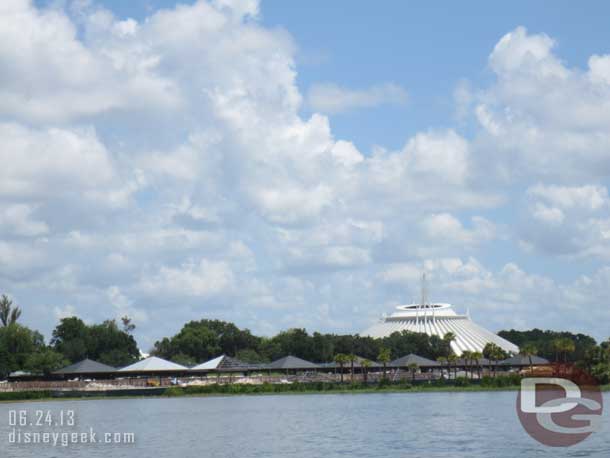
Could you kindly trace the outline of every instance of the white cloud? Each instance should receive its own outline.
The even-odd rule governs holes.
[[[422,267],[430,271],[441,299],[506,311],[497,317],[510,323],[528,319],[527,303],[546,311],[560,289],[566,301],[573,295],[589,305],[584,285],[555,284],[516,265],[504,246],[494,263],[507,266],[492,272],[470,255],[482,245],[491,252],[506,239],[496,216],[512,218],[520,210],[548,221],[538,235],[518,232],[510,242],[550,253],[608,260],[607,189],[599,184],[608,173],[607,56],[592,56],[587,72],[568,68],[553,54],[552,39],[516,30],[501,40],[489,60],[498,79],[486,90],[463,86],[457,97],[463,111],[473,109],[482,127],[472,139],[456,129],[432,129],[413,134],[400,149],[359,150],[352,141],[335,137],[327,116],[315,112],[307,120],[300,116],[303,100],[296,83],[295,46],[288,32],[261,25],[258,1],[200,1],[155,12],[143,20],[121,19],[87,2],[68,14],[59,7],[44,10],[16,0],[0,4],[0,87],[0,160],[0,219],[4,240],[0,241],[0,288],[34,303],[75,304],[56,314],[75,313],[95,321],[126,313],[135,317],[139,339],[149,343],[197,317],[218,317],[267,332],[298,323],[322,330],[333,328],[354,332],[404,297],[404,282],[417,285]],[[310,93],[323,111],[332,112],[406,101],[404,89],[384,84],[361,90],[315,85]],[[28,321],[35,327],[50,331],[53,308]],[[528,190],[522,210],[509,184]],[[567,323],[555,316],[553,324]]]
[[[607,215],[610,202],[607,189],[603,186],[590,185],[578,186],[565,186],[536,184],[528,189],[527,194],[530,201],[529,210],[534,219],[544,224],[541,228],[536,225],[527,225],[521,230],[523,239],[530,248],[549,253],[555,252],[567,256],[584,258],[593,256],[605,259],[610,259],[608,223]]]
[[[524,28],[520,27],[502,37],[489,58],[489,63],[496,76],[496,81],[488,88],[478,92],[475,112],[483,131],[477,139],[476,145],[487,173],[515,179],[553,180],[557,183],[572,183],[607,176],[610,168],[607,152],[610,145],[610,86],[605,78],[608,56],[592,56],[587,71],[568,67],[554,52],[555,41],[544,34],[529,34]]]
[[[428,175],[433,179],[439,179],[454,184],[463,184],[468,177],[469,167],[469,146],[466,140],[450,129],[446,132],[437,132],[419,133],[407,143],[404,150],[410,167],[416,175]]]
[[[0,196],[7,198],[22,198],[42,200],[57,199],[78,200],[83,198],[113,207],[126,205],[131,190],[121,179],[110,154],[99,140],[93,129],[32,129],[15,124],[0,124],[0,135],[3,145],[0,156],[3,166],[0,170]]]
[[[29,237],[43,235],[49,232],[49,227],[44,221],[36,220],[33,214],[36,208],[31,205],[21,204],[14,204],[3,207],[0,206],[0,232]]]
[[[115,286],[110,286],[106,292],[109,301],[116,311],[115,319],[120,319],[126,316],[130,318],[135,322],[140,323],[146,323],[149,319],[146,311],[134,307],[133,302],[123,293],[119,287]]]
[[[106,28],[110,41],[99,47],[96,43],[87,44],[79,40],[77,27],[66,14],[57,9],[39,9],[31,5],[29,0],[13,1],[2,13],[3,17],[0,27],[0,66],[3,70],[0,75],[0,113],[23,121],[45,122],[65,121],[82,116],[90,116],[117,109],[158,107],[166,109],[176,107],[180,102],[180,96],[172,83],[156,74],[159,58],[143,46],[133,47],[132,39],[138,32],[133,22],[115,22],[108,13],[100,10],[89,17],[93,27]]]
[[[468,229],[463,226],[460,220],[448,213],[432,214],[420,223],[426,237],[439,242],[444,241],[461,245],[474,245],[491,240],[496,237],[496,227],[492,222],[482,217],[472,217],[472,229]]]
[[[361,108],[370,108],[385,104],[396,105],[402,105],[407,102],[408,96],[406,90],[394,83],[387,83],[371,86],[370,88],[358,90],[345,88],[332,83],[318,83],[310,86],[307,98],[307,103],[311,109],[322,113],[333,114],[350,111]]]
[[[528,194],[541,199],[553,205],[566,209],[580,209],[588,211],[594,211],[599,210],[610,203],[607,189],[602,186],[587,185],[578,187],[556,186],[551,185],[547,186],[539,184],[528,189]]]
[[[77,312],[75,307],[69,304],[68,304],[63,307],[53,306],[53,313],[56,320],[63,320],[61,319],[77,316]]]
[[[565,216],[562,210],[558,208],[554,207],[549,207],[545,205],[537,202],[532,211],[532,216],[536,219],[541,221],[547,223],[554,225],[563,223]]]
[[[225,292],[233,287],[234,277],[230,266],[224,262],[214,262],[203,259],[198,263],[188,262],[178,267],[161,266],[155,274],[145,274],[138,287],[145,293],[150,295],[157,294],[164,296],[174,296],[179,297],[184,296],[207,297]]]

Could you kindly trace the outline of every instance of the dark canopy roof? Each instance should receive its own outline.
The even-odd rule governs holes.
[[[437,367],[441,365],[437,362],[414,354],[409,354],[393,361],[389,363],[389,366],[396,367],[405,367],[411,364],[416,364],[420,367]]]
[[[78,374],[112,373],[117,370],[113,367],[88,359],[84,360],[76,363],[63,368],[52,373],[59,375]]]
[[[267,369],[306,369],[315,369],[320,367],[313,363],[294,356],[287,356],[274,361],[266,366]]]
[[[530,359],[528,356],[520,355],[515,356],[499,362],[498,364],[504,366],[530,366]],[[531,359],[533,365],[542,365],[549,364],[549,361],[547,359],[537,356],[532,356]]]

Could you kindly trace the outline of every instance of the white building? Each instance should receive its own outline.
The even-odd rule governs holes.
[[[419,304],[401,305],[396,307],[397,311],[388,316],[383,317],[381,321],[361,333],[360,335],[380,338],[388,336],[394,332],[408,331],[436,335],[442,338],[446,334],[452,332],[456,338],[451,344],[452,348],[456,355],[461,355],[463,351],[482,352],[484,347],[489,343],[494,343],[507,352],[516,354],[520,351],[517,346],[493,333],[474,323],[468,315],[458,315],[449,304],[436,303],[423,305]]]

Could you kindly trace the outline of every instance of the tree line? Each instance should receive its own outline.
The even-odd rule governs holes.
[[[262,363],[269,362],[287,355],[291,355],[313,362],[332,362],[337,354],[354,355],[375,361],[383,349],[387,349],[392,359],[412,353],[432,359],[450,354],[451,335],[444,338],[418,333],[398,332],[384,338],[375,338],[357,335],[341,335],[315,332],[311,335],[304,329],[296,328],[283,331],[272,337],[262,337],[253,335],[248,329],[239,329],[235,324],[217,320],[202,320],[189,322],[173,337],[167,337],[155,343],[151,354],[186,365],[194,365],[223,354],[251,363]]]
[[[266,363],[288,355],[319,363],[333,361],[350,365],[355,356],[384,363],[411,353],[438,361],[449,368],[454,367],[457,357],[451,350],[451,343],[456,337],[450,333],[442,337],[404,331],[382,338],[314,332],[310,334],[304,329],[296,328],[283,331],[271,337],[257,336],[247,329],[241,329],[234,324],[219,320],[203,319],[186,323],[178,333],[155,342],[151,354],[188,366],[192,366],[224,354],[249,363]],[[4,377],[11,372],[19,370],[46,374],[72,363],[88,358],[116,367],[126,366],[141,358],[133,333],[135,326],[127,316],[118,321],[109,320],[96,324],[88,324],[77,317],[62,318],[54,330],[50,341],[46,345],[43,335],[20,324],[21,310],[4,294],[0,299],[0,377]],[[607,384],[610,373],[610,339],[599,345],[591,336],[535,329],[528,331],[501,331],[499,335],[519,346],[523,355],[531,357],[537,355],[553,361],[574,362],[585,368]],[[460,356],[475,365],[484,357],[495,363],[509,356],[497,346],[490,344],[481,353],[467,352]]]
[[[135,327],[127,316],[123,318],[120,325],[114,320],[107,320],[102,323],[89,325],[76,317],[63,318],[53,331],[51,341],[46,345],[43,335],[18,323],[22,311],[5,295],[1,295],[0,302],[0,377],[6,377],[9,373],[20,370],[38,374],[47,374],[62,367],[89,358],[116,367],[128,365],[138,360],[140,355],[137,344],[132,334]]]

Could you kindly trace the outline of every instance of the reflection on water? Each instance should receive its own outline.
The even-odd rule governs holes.
[[[260,396],[74,401],[0,404],[0,456],[13,458],[32,457],[41,458],[62,457],[161,457],[165,458],[204,457],[259,457],[263,458],[286,457],[448,457],[491,458],[538,457],[610,457],[610,430],[608,408],[604,417],[603,431],[596,433],[585,442],[569,449],[546,448],[533,441],[522,429],[515,413],[515,392],[477,393],[434,393]],[[49,431],[59,432],[88,431],[92,428],[99,436],[105,432],[136,433],[136,443],[132,445],[78,445],[62,446],[8,444],[9,433],[14,429],[9,426],[9,411],[27,409],[30,418],[36,420],[35,410],[49,411],[56,420],[62,411],[75,410],[75,427],[52,427]],[[25,426],[21,432],[41,431],[47,427]],[[606,406],[610,406],[610,398],[606,395]]]

